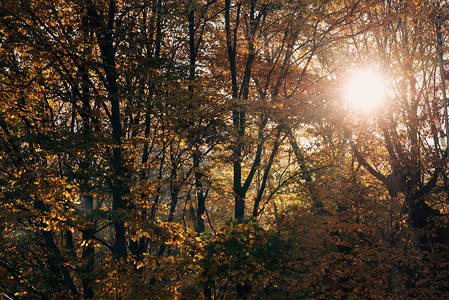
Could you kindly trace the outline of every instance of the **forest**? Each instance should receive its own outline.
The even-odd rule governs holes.
[[[446,79],[449,75],[449,2],[441,0],[4,0],[0,2],[0,295],[9,299],[449,299],[449,177]]]

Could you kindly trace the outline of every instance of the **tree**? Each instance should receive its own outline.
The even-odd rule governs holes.
[[[446,166],[442,137],[442,109],[435,48],[435,6],[425,1],[233,1],[229,0],[147,1],[20,1],[6,0],[0,13],[0,187],[0,239],[0,288],[10,295],[47,298],[64,297],[170,298],[274,297],[394,297],[398,295],[426,296],[433,287],[440,286],[433,295],[445,295],[443,280],[433,278],[446,276],[438,260],[445,263],[446,252],[435,242],[445,242]],[[368,117],[351,118],[340,106],[341,75],[362,61],[375,60],[390,73],[395,94],[388,109]],[[409,226],[417,231],[431,229],[436,236],[415,241]],[[445,22],[446,6],[440,6],[441,22]],[[420,267],[426,283],[418,280]],[[385,274],[394,274],[388,283]],[[400,203],[407,211],[396,208]]]
[[[411,3],[400,1],[384,3],[370,13],[370,18],[375,22],[381,21],[384,25],[374,34],[372,39],[362,36],[354,39],[354,47],[358,60],[365,61],[367,56],[376,57],[379,66],[385,68],[387,74],[392,80],[392,95],[388,106],[363,125],[370,129],[352,133],[354,137],[351,146],[355,156],[361,165],[385,185],[391,197],[404,197],[404,208],[408,211],[410,224],[415,228],[438,227],[431,218],[442,216],[438,209],[434,208],[430,196],[434,195],[432,191],[437,187],[446,159],[440,144],[443,121],[438,81],[436,76],[435,49],[434,36],[425,35],[424,32],[434,32],[435,24],[434,20],[435,6],[430,3]],[[381,143],[373,142],[377,134],[383,137]],[[408,16],[412,13],[421,17],[412,21]],[[439,235],[438,240],[444,242],[444,229]],[[366,51],[370,46],[373,51]]]

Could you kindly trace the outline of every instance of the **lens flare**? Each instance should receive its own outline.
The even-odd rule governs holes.
[[[345,90],[345,99],[347,100],[351,107],[364,112],[369,112],[374,110],[380,106],[384,100],[386,95],[386,85],[381,76],[372,71],[359,71],[352,75],[349,80]]]

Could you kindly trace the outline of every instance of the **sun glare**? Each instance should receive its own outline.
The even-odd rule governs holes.
[[[372,111],[380,106],[384,100],[386,95],[386,85],[383,79],[373,71],[365,71],[367,70],[354,73],[350,78],[345,91],[345,98],[353,108],[364,112],[368,112]]]

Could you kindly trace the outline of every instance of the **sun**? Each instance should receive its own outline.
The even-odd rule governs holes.
[[[351,107],[363,112],[369,112],[374,110],[381,106],[385,99],[386,95],[386,84],[383,78],[375,72],[371,70],[362,70],[352,74],[345,89],[345,98]]]

